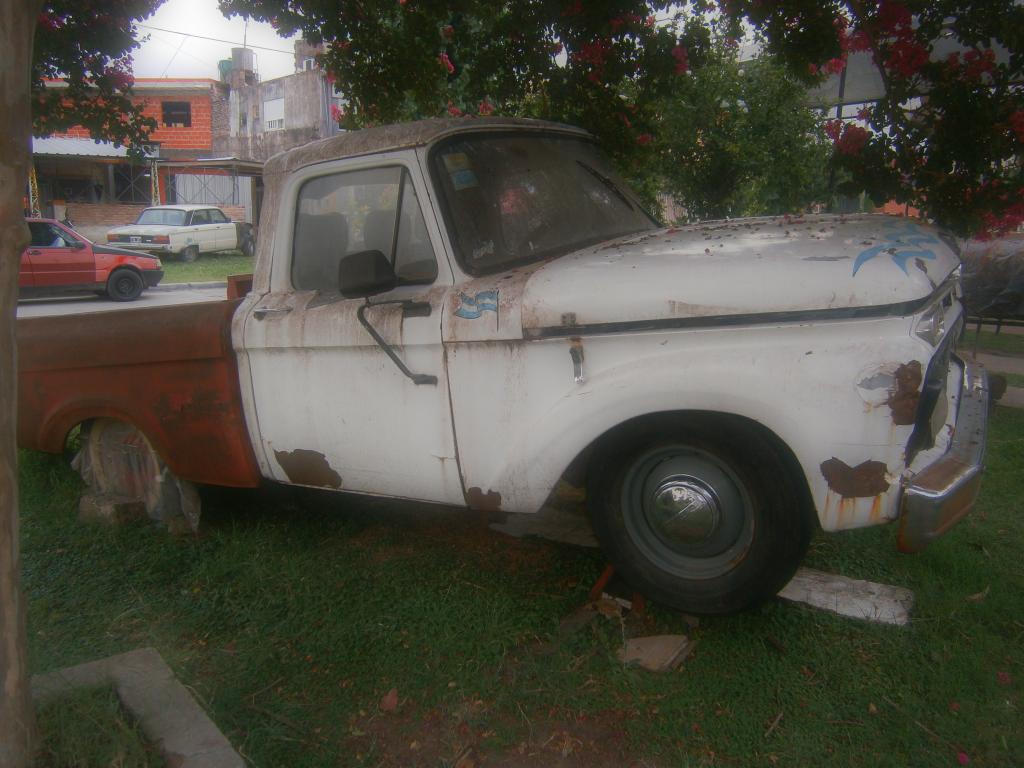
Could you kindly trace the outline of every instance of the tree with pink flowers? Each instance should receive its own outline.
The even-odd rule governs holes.
[[[856,119],[827,126],[842,190],[911,203],[960,233],[1005,231],[1024,221],[1020,162],[1024,117],[1020,93],[1024,74],[1024,7],[1012,0],[965,1],[771,0],[698,0],[682,6],[653,0],[532,0],[500,4],[479,0],[440,3],[423,0],[291,0],[220,0],[223,11],[271,21],[284,33],[298,32],[327,46],[321,61],[350,99],[341,124],[348,127],[437,115],[476,115],[484,103],[499,114],[537,116],[580,124],[592,131],[629,175],[653,173],[669,109],[680,97],[685,79],[705,66],[712,43],[739,39],[751,29],[807,85],[843,71],[850,55],[870,55],[879,73],[885,93]],[[956,54],[940,57],[935,53],[938,42],[955,43]]]

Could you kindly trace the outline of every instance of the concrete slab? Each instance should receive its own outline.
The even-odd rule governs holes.
[[[808,605],[844,616],[875,622],[902,626],[909,624],[914,595],[912,591],[904,588],[855,579],[805,568],[801,568],[779,595],[783,599]]]
[[[112,685],[126,709],[135,717],[144,735],[159,749],[168,765],[178,768],[243,768],[246,764],[184,686],[180,683],[155,649],[146,648],[33,677],[32,684],[33,697],[38,701],[50,700],[77,688]]]
[[[665,672],[677,668],[689,653],[693,645],[687,636],[680,635],[661,635],[628,639],[618,654],[620,661],[627,665],[635,665],[654,672]]]
[[[1016,408],[1024,408],[1024,388],[1014,387],[1007,387],[1006,391],[1000,399],[997,404],[1001,406]]]

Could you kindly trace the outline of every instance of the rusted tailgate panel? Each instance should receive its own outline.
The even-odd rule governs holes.
[[[239,300],[85,314],[25,319],[17,321],[19,386],[18,439],[20,447],[60,453],[69,430],[86,419],[108,417],[131,423],[143,432],[177,477],[195,482],[240,487],[258,486],[260,477],[245,425],[236,364],[230,341],[230,322]]]

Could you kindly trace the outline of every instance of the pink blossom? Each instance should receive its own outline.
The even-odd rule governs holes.
[[[495,111],[495,107],[485,98],[480,104],[478,108],[478,114],[485,116],[491,115]]]
[[[345,118],[345,114],[344,110],[337,105],[332,104],[330,110],[332,118],[335,122],[339,123]]]
[[[674,71],[676,75],[684,74],[689,68],[688,51],[684,46],[677,44],[672,50],[671,54],[675,61]]]
[[[961,751],[957,753],[957,760],[960,765],[968,765],[970,762],[970,757],[965,752]]]
[[[860,126],[847,124],[843,129],[842,134],[836,144],[837,150],[842,154],[851,156],[859,154],[870,137],[870,133]]]
[[[455,71],[455,67],[449,58],[446,52],[442,52],[439,56],[439,61],[443,67],[447,70],[448,74],[453,74]]]
[[[1008,686],[1012,683],[1012,679],[1010,673],[1005,671],[998,671],[997,674],[997,680],[1001,685]]]
[[[447,107],[447,111],[450,115],[454,117],[458,117],[463,115],[463,111],[459,108],[451,101],[449,101]]]
[[[834,58],[825,63],[823,70],[830,74],[840,74],[846,67],[846,60],[842,56],[837,58]]]
[[[652,135],[648,133],[644,133],[637,136],[636,140],[638,144],[642,145],[646,145],[650,143],[653,139]]]

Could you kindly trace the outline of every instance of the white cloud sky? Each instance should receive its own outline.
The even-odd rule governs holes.
[[[293,39],[280,38],[270,25],[250,21],[247,28],[244,20],[239,17],[227,19],[220,13],[216,0],[166,0],[153,16],[140,22],[140,36],[148,36],[134,54],[134,72],[137,77],[219,77],[218,60],[231,58],[231,47],[242,47],[243,40],[254,49],[257,70],[263,81],[294,73]],[[219,42],[201,38],[216,38]]]

